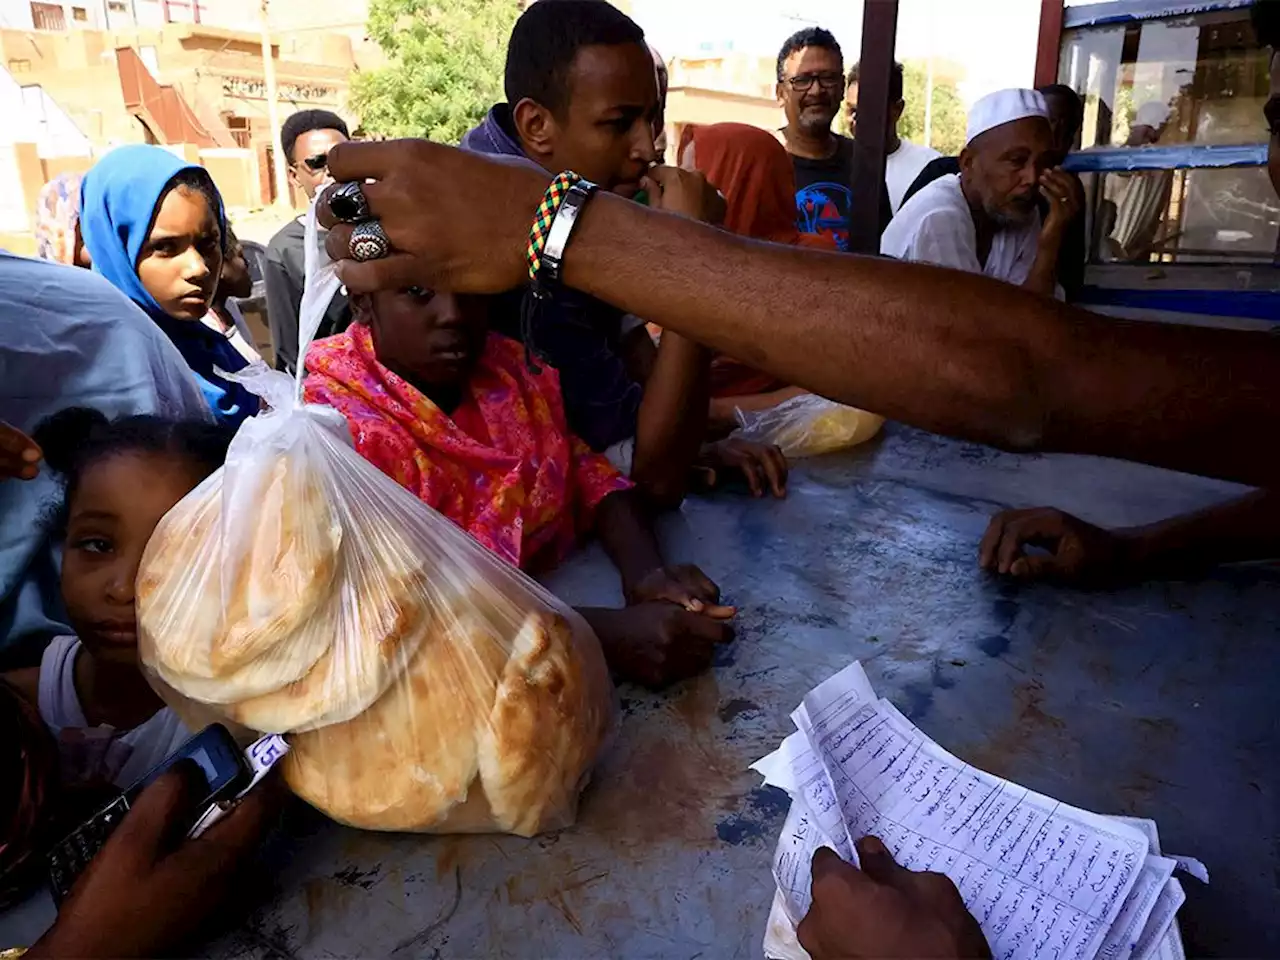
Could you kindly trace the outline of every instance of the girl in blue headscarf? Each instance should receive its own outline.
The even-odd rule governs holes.
[[[102,158],[85,176],[81,188],[81,233],[94,269],[141,307],[175,344],[198,380],[216,419],[234,427],[258,411],[258,398],[239,385],[222,378],[216,371],[235,372],[246,366],[248,361],[223,337],[202,322],[208,312],[219,281],[228,233],[220,195],[207,172],[156,146],[137,145],[118,148]]]

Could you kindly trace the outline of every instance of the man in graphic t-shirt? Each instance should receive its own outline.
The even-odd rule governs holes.
[[[849,250],[849,226],[853,182],[868,168],[863,153],[854,140],[833,133],[831,126],[843,100],[845,80],[842,52],[832,33],[820,28],[807,28],[791,36],[781,48],[777,63],[777,96],[785,111],[787,123],[780,135],[793,161],[797,191],[797,226],[802,232],[832,237],[841,250]],[[892,217],[887,191],[882,188],[879,219],[881,232]]]

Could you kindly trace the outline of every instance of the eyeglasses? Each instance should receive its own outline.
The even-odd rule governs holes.
[[[312,172],[319,172],[327,168],[328,156],[328,152],[314,155],[303,159],[303,164]]]
[[[798,92],[808,92],[816,82],[824,90],[835,90],[843,87],[845,80],[841,74],[825,73],[802,74],[786,79],[791,88]]]

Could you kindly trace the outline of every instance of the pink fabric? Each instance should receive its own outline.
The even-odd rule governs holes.
[[[559,561],[593,525],[595,508],[606,496],[632,486],[611,464],[568,432],[558,375],[546,366],[539,375],[528,371],[520,344],[492,333],[452,418],[419,390],[377,362],[369,329],[357,322],[344,333],[312,344],[306,360],[305,399],[330,406],[344,414],[361,455],[498,555],[523,569]]]

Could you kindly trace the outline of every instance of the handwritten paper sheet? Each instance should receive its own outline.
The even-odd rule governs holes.
[[[965,764],[931,741],[886,701],[877,699],[860,665],[855,663],[813,690],[791,716],[800,731],[755,766],[769,782],[786,790],[794,800],[775,855],[774,872],[785,915],[795,924],[810,907],[809,866],[814,852],[825,844],[856,864],[852,840],[870,834],[882,839],[898,861],[911,870],[934,870],[949,876],[980,923],[996,957],[1011,960],[1044,956],[1064,960],[1163,960],[1180,955],[1174,920],[1181,886],[1172,877],[1176,860],[1160,856],[1154,822],[1101,816],[1063,804]]]

